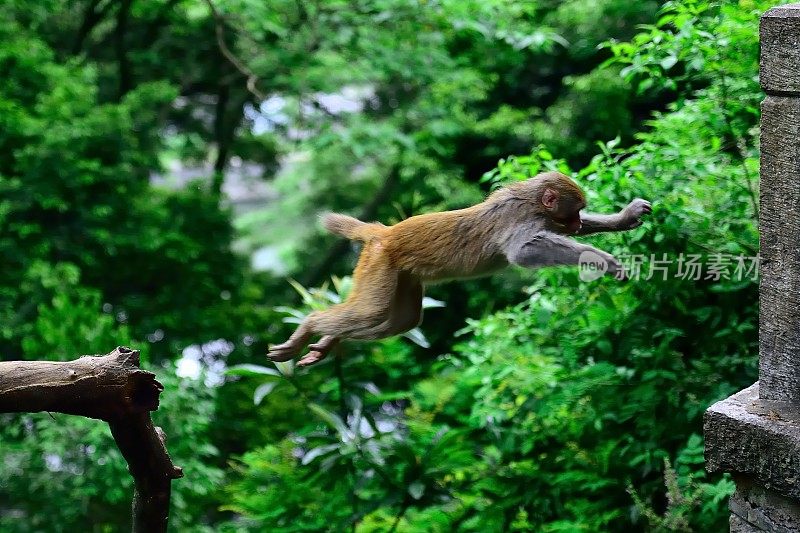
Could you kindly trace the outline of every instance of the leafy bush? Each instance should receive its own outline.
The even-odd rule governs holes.
[[[701,416],[707,405],[753,382],[757,369],[757,284],[746,260],[758,253],[758,17],[772,2],[667,1],[571,0],[560,2],[444,0],[419,6],[406,0],[291,2],[214,1],[220,20],[201,2],[0,1],[0,249],[5,273],[0,283],[0,359],[64,359],[126,343],[139,348],[167,387],[155,421],[165,427],[171,453],[187,475],[174,483],[172,523],[180,531],[530,531],[721,530],[732,481],[702,472]],[[338,301],[347,290],[347,278],[307,291],[350,266],[354,248],[320,234],[314,220],[322,206],[390,223],[420,212],[459,208],[478,201],[493,187],[547,169],[571,171],[586,188],[591,210],[610,213],[637,196],[652,199],[655,211],[643,227],[627,234],[594,236],[592,241],[622,257],[639,275],[625,285],[609,279],[583,283],[574,268],[506,272],[492,278],[431,287],[428,294],[446,303],[446,309],[429,308],[422,327],[405,337],[349,344],[312,369],[265,365],[261,353],[311,310]],[[104,425],[62,416],[1,416],[0,530],[120,530],[129,522],[130,479]],[[231,354],[203,362],[234,365],[223,388],[176,376],[178,354],[219,338]],[[225,176],[258,163],[255,181],[266,190],[264,206],[228,206]],[[176,191],[153,185],[153,175],[169,175],[176,161],[211,169]],[[249,252],[267,247],[281,271],[253,273],[233,248]],[[349,111],[331,111],[324,102],[343,93],[360,95]],[[218,32],[241,63],[236,67],[219,52]],[[302,301],[295,306],[283,275],[293,276]],[[688,273],[697,258],[705,267],[697,280]]]
[[[321,524],[336,524],[335,529],[429,531],[619,531],[633,526],[639,529],[711,531],[723,529],[728,520],[725,498],[734,488],[729,478],[705,476],[702,463],[701,418],[706,406],[751,383],[756,377],[757,282],[753,274],[734,276],[734,268],[757,251],[756,155],[757,83],[740,72],[755,72],[755,35],[744,29],[755,26],[760,6],[672,2],[665,8],[661,20],[628,43],[609,44],[624,74],[642,90],[685,90],[665,112],[656,114],[628,149],[615,140],[601,145],[601,152],[576,174],[588,191],[590,210],[618,210],[634,197],[652,198],[655,212],[643,228],[624,234],[593,237],[601,247],[642,260],[639,278],[623,285],[612,279],[583,283],[572,268],[536,272],[525,302],[468,322],[451,353],[441,356],[421,379],[358,395],[345,395],[345,382],[388,373],[387,341],[370,356],[371,373],[358,358],[333,362],[337,369],[320,388],[326,391],[336,386],[340,393],[315,399],[314,413],[330,410],[322,419],[298,428],[282,442],[243,456],[237,480],[231,486],[235,510],[248,518],[239,527],[313,530]],[[546,150],[538,149],[529,156],[507,158],[484,179],[493,183],[525,178],[545,169],[569,169]],[[677,258],[699,253],[706,267],[722,254],[729,258],[728,277],[704,270],[698,280],[677,272]],[[399,428],[387,436],[370,423],[363,432],[354,421],[387,416],[387,405],[395,413],[389,420]],[[712,29],[720,47],[700,44]],[[668,273],[658,268],[664,256],[674,260]],[[438,440],[425,440],[430,434],[446,436]]]

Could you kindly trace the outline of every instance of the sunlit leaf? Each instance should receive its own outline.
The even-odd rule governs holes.
[[[273,381],[262,384],[255,389],[253,399],[255,405],[260,405],[264,398],[273,391],[275,387],[280,383]]]
[[[239,364],[227,368],[224,372],[228,375],[241,376],[257,376],[261,375],[280,376],[280,372],[273,368],[254,364]]]

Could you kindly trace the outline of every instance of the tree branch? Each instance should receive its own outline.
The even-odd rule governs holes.
[[[222,186],[224,182],[224,173],[228,157],[229,142],[226,133],[226,114],[229,98],[230,100],[230,89],[228,85],[220,82],[217,93],[217,99],[215,107],[214,124],[214,136],[217,146],[217,155],[214,164],[214,174],[212,184],[212,189],[218,196],[221,192]]]
[[[93,0],[87,5],[81,25],[77,32],[76,38],[72,48],[72,54],[77,55],[82,51],[83,43],[97,25],[102,20],[113,4],[111,1],[107,2],[101,7],[100,4],[102,0]]]
[[[119,73],[118,92],[118,99],[121,100],[133,87],[131,68],[130,62],[127,53],[126,39],[131,5],[133,0],[121,0],[118,9],[116,27],[114,33],[115,52],[117,60]]]
[[[242,62],[228,47],[225,41],[225,23],[223,15],[217,9],[212,0],[205,0],[208,6],[214,19],[215,23],[216,39],[218,47],[223,56],[246,78],[246,88],[252,95],[256,97],[259,103],[267,98],[256,86],[260,78]]]
[[[165,436],[160,428],[153,426],[149,412],[158,409],[159,396],[163,388],[152,373],[140,369],[139,351],[124,347],[119,347],[105,356],[85,356],[69,362],[27,361],[0,362],[0,412],[55,412],[83,416],[106,421],[134,479],[133,514],[133,533],[166,532],[171,488],[171,480],[182,477],[182,470],[173,464],[165,446]]]

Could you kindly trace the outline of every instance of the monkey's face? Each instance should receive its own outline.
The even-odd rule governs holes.
[[[554,188],[549,188],[544,191],[541,202],[547,215],[560,233],[569,234],[575,234],[580,230],[581,226],[580,211],[587,205],[582,194],[575,194],[571,191],[562,190],[560,191]]]
[[[586,206],[585,201],[581,198],[573,198],[562,196],[551,211],[551,218],[554,223],[562,229],[561,231],[566,234],[576,234],[581,228],[581,224],[580,211]]]

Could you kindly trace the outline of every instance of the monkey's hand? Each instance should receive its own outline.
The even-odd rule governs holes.
[[[652,212],[652,208],[651,203],[641,198],[637,198],[630,202],[620,213],[620,229],[626,230],[633,229],[643,224],[642,218],[644,215]]]
[[[608,267],[606,273],[606,274],[612,276],[616,279],[623,281],[627,281],[628,279],[624,267],[615,257],[610,254],[603,252],[603,258],[606,263]]]

